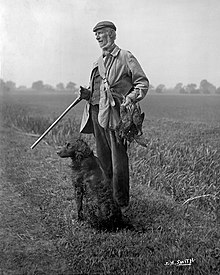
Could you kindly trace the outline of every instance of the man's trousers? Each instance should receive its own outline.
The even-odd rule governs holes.
[[[121,207],[128,206],[129,202],[129,167],[127,151],[127,146],[120,141],[120,143],[116,138],[115,131],[109,129],[105,129],[100,126],[98,121],[98,117],[99,105],[90,105],[90,114],[92,119],[94,130],[94,134],[96,141],[96,149],[97,155],[101,163],[102,167],[105,172],[106,176],[111,179],[113,190],[113,197],[117,204]]]

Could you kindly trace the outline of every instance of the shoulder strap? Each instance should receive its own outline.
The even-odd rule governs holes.
[[[114,60],[114,56],[106,56],[107,59],[106,62],[108,65],[107,69],[106,67],[102,56],[100,56],[97,63],[98,63],[98,67],[100,75],[102,78],[104,82],[104,83],[108,83],[108,85],[109,85],[107,77],[108,74],[107,74],[109,71],[112,65]],[[108,69],[108,72],[107,71]]]
[[[98,65],[99,73],[101,77],[103,80],[104,86],[107,93],[102,93],[101,89],[100,91],[101,95],[101,98],[105,98],[104,102],[105,101],[107,102],[105,97],[107,96],[111,106],[114,106],[115,104],[113,97],[110,90],[110,86],[106,77],[106,68],[104,64],[104,63],[102,55],[98,60]],[[112,60],[111,63],[112,65]]]
[[[102,78],[102,79],[106,79],[106,69],[104,65],[103,57],[101,55],[98,60],[98,67],[100,75]]]
[[[101,77],[103,80],[105,88],[108,89],[110,88],[109,85],[108,81],[106,77],[106,68],[104,64],[103,58],[101,55],[100,58],[98,60],[98,67],[99,73]]]

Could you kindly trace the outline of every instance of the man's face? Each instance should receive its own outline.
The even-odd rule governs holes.
[[[101,49],[102,48],[103,50],[107,49],[110,45],[111,46],[114,41],[109,37],[108,31],[104,28],[100,29],[95,32],[95,35]]]

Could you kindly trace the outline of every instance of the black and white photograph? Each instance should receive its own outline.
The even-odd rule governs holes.
[[[214,0],[0,0],[0,275],[108,275],[180,275],[220,275],[220,30],[220,1]]]

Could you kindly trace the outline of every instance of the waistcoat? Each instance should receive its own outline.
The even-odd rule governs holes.
[[[92,105],[99,104],[100,98],[100,89],[101,81],[101,77],[99,73],[98,68],[96,68],[94,73],[94,77],[92,85],[92,96],[90,100],[90,102]]]

